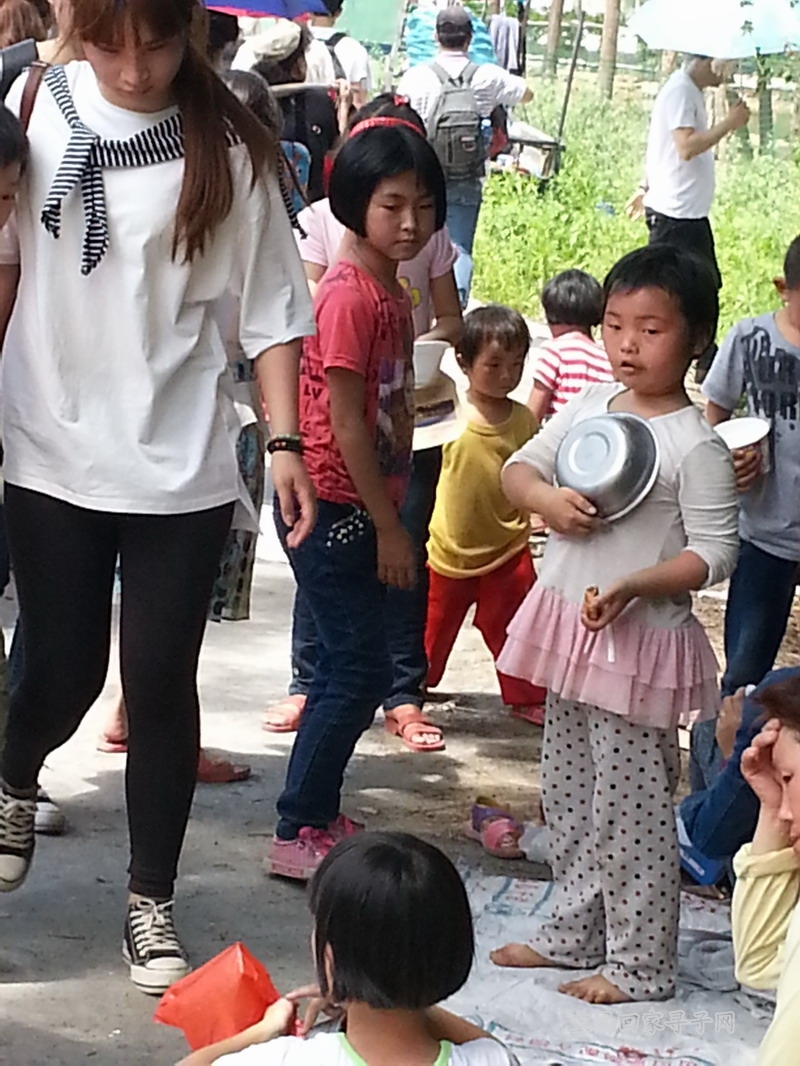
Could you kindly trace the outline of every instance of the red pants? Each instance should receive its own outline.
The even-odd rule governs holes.
[[[457,579],[442,576],[431,570],[425,638],[425,647],[429,665],[427,682],[430,687],[436,686],[441,680],[452,648],[470,607],[477,604],[474,621],[494,659],[498,658],[504,644],[508,625],[536,580],[532,558],[527,547],[499,568],[483,576]],[[539,705],[545,702],[546,690],[522,680],[512,678],[497,671],[503,701],[510,706]]]

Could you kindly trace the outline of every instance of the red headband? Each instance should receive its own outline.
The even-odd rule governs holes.
[[[419,136],[424,136],[420,129],[413,123],[404,119],[387,116],[380,116],[366,119],[358,123],[351,131],[348,139],[357,134],[372,128],[391,127],[396,127],[401,126],[409,129]]]

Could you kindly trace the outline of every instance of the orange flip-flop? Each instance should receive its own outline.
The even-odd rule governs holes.
[[[417,707],[403,715],[402,720],[396,717],[396,712],[399,708],[385,712],[385,729],[390,735],[397,736],[408,749],[416,753],[435,752],[444,750],[446,745],[440,728],[422,715]],[[423,743],[412,740],[408,734],[421,731],[438,734],[439,740],[432,743]]]

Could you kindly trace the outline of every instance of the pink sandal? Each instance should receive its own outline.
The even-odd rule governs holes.
[[[446,746],[440,728],[423,716],[419,708],[414,705],[403,705],[385,712],[385,729],[390,735],[397,736],[408,749],[416,753],[437,752],[444,750]],[[414,732],[419,733],[426,733],[437,737],[432,744],[411,739]],[[402,712],[399,716],[397,712]]]
[[[525,857],[519,846],[519,841],[524,829],[509,812],[491,805],[492,801],[479,797],[471,810],[471,818],[465,830],[467,837],[480,842],[486,852],[498,858],[509,859],[519,859]]]

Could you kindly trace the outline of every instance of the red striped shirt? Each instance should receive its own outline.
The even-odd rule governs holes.
[[[606,383],[614,380],[606,352],[585,334],[579,331],[573,331],[544,343],[534,371],[534,379],[553,392],[546,415],[552,415],[571,399],[578,395],[589,384]]]

